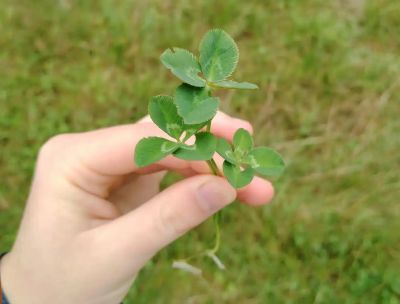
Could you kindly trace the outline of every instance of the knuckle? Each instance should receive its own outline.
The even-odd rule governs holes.
[[[75,145],[71,144],[74,139],[76,135],[70,134],[60,134],[55,136],[54,136],[49,139],[43,144],[38,153],[37,160],[38,167],[46,167],[44,168],[54,167],[55,164],[61,163],[65,163],[70,157],[70,150],[74,148]],[[62,157],[63,161],[59,163],[58,159],[61,159]]]
[[[39,157],[44,155],[47,156],[55,153],[61,150],[67,146],[70,139],[73,135],[69,134],[59,134],[48,139],[42,146],[39,151]]]

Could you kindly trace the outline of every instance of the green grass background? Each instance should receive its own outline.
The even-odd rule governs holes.
[[[223,244],[219,254],[229,269],[222,273],[208,260],[195,261],[204,271],[204,279],[171,269],[171,260],[202,250],[212,242],[212,225],[207,223],[163,251],[143,270],[131,291],[128,303],[400,303],[400,2],[396,0],[343,0],[265,1],[159,0],[143,1],[1,0],[0,8],[0,249],[8,249],[12,244],[28,192],[37,151],[46,139],[57,133],[88,130],[100,127],[132,122],[146,113],[147,102],[152,95],[171,93],[178,82],[160,63],[158,58],[162,51],[171,46],[185,47],[195,51],[202,35],[210,28],[223,27],[237,40],[242,56],[234,78],[258,83],[261,90],[254,92],[221,92],[223,111],[252,121],[256,132],[256,142],[277,148],[289,163],[286,173],[276,181],[277,194],[272,204],[255,210],[236,203],[226,210],[222,229]]]

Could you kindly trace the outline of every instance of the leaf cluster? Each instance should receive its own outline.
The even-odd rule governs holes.
[[[222,156],[224,160],[223,167],[224,174],[228,180],[234,187],[239,188],[243,187],[251,182],[251,181],[256,174],[263,176],[276,176],[282,173],[285,165],[281,156],[275,151],[266,147],[254,147],[253,140],[249,132],[244,129],[239,129],[235,132],[232,144],[222,138],[218,138],[217,150],[218,154]]]
[[[228,80],[236,68],[239,58],[239,50],[234,40],[224,31],[220,29],[214,29],[205,34],[201,42],[199,49],[200,55],[198,60],[196,56],[187,50],[179,48],[172,48],[165,51],[161,56],[162,63],[176,76],[185,83],[195,87],[203,88],[209,86],[219,88],[244,89],[258,89],[257,85],[246,82],[239,82]]]
[[[219,98],[212,96],[211,91],[216,88],[239,89],[256,89],[257,85],[246,82],[237,82],[229,79],[236,68],[239,57],[238,47],[234,41],[225,31],[218,29],[207,32],[200,44],[198,58],[187,50],[179,48],[168,49],[161,56],[161,62],[177,77],[183,82],[177,88],[173,97],[161,95],[152,97],[149,103],[149,114],[154,123],[171,138],[151,137],[142,139],[136,146],[135,155],[135,162],[137,166],[142,167],[147,166],[160,160],[169,155],[186,160],[196,160],[213,162],[213,155],[217,152],[224,158],[223,171],[229,182],[235,187],[239,188],[248,184],[255,174],[270,176],[281,173],[285,165],[279,154],[269,148],[263,147],[254,148],[252,136],[242,128],[235,133],[232,145],[223,139],[217,137],[209,132],[212,121],[217,112],[220,102]],[[189,143],[194,135],[195,143]]]

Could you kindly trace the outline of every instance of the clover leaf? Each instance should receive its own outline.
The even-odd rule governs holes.
[[[201,69],[199,63],[197,59],[193,54],[188,51],[184,49],[179,48],[167,49],[160,57],[162,63],[176,76],[181,80],[186,83],[196,87],[204,87],[207,82],[198,75],[201,73]]]
[[[281,156],[277,152],[270,148],[264,147],[257,147],[252,150],[247,156],[245,162],[250,166],[258,173],[265,176],[277,176],[281,174],[285,168],[285,164]]]
[[[196,139],[195,143],[192,145],[181,144],[177,150],[173,152],[173,155],[180,159],[189,160],[208,160],[212,158],[216,150],[217,142],[217,138],[212,134],[208,132],[200,132],[195,135]]]
[[[197,88],[186,84],[182,84],[176,89],[175,96],[175,102],[177,106],[179,115],[181,116],[186,124],[197,124],[202,123],[208,121],[214,117],[217,111],[219,104],[219,99],[215,97],[209,97],[207,89],[203,88]]]
[[[253,147],[253,140],[249,132],[244,129],[238,129],[234,135],[232,145],[230,145],[225,139],[219,139],[216,150],[224,159],[223,168],[224,174],[233,187],[239,188],[243,187],[250,183],[255,174],[257,173],[264,176],[276,176],[282,173],[285,165],[283,160],[277,152],[267,147]]]
[[[179,148],[178,144],[163,138],[159,137],[148,137],[140,140],[136,146],[134,158],[135,162],[138,167],[144,167],[156,162],[162,159],[173,152]]]
[[[204,37],[201,42],[199,50],[200,52],[200,63],[202,71],[208,82],[215,82],[224,80],[231,75],[236,68],[239,58],[239,50],[234,40],[224,31],[220,29],[216,29],[208,32]]]
[[[157,126],[162,130],[175,139],[179,139],[181,135],[184,130],[184,124],[182,118],[178,114],[177,109],[172,97],[168,96],[159,95],[154,97],[150,100],[148,109],[150,117]]]
[[[224,159],[232,163],[236,163],[235,155],[234,155],[231,144],[225,139],[223,138],[219,138],[218,141],[216,150],[218,154],[222,156],[223,158]]]
[[[254,177],[254,173],[252,168],[248,168],[244,169],[240,168],[240,166],[233,164],[227,161],[226,160],[223,164],[223,171],[225,176],[231,185],[236,188],[241,188],[249,184],[253,178]]]
[[[184,140],[186,140],[190,138],[193,135],[198,132],[205,126],[209,124],[211,124],[211,119],[201,123],[195,124],[184,124],[185,134]]]
[[[233,143],[235,151],[235,152],[239,157],[250,151],[253,147],[253,140],[250,134],[246,129],[240,128],[235,133],[233,139]]]

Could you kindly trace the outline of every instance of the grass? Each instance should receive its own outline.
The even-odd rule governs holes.
[[[290,163],[285,175],[276,181],[277,195],[271,205],[254,210],[235,203],[225,213],[220,256],[229,268],[223,273],[207,261],[199,261],[205,273],[203,280],[170,268],[171,260],[202,250],[212,239],[212,223],[205,224],[157,255],[142,272],[132,289],[127,303],[400,303],[400,184],[399,180],[400,162],[400,2],[395,0],[349,1],[304,0],[260,1],[211,0],[143,1],[2,0],[0,4],[0,216],[0,249],[7,249],[12,245],[28,192],[37,150],[48,137],[61,132],[81,131],[134,121],[145,114],[148,98],[156,94],[171,92],[177,82],[160,64],[158,57],[165,48],[172,46],[195,48],[199,39],[209,28],[222,27],[234,36],[241,51],[241,61],[236,78],[258,83],[262,89],[254,93],[223,93],[223,109],[229,113],[251,120],[256,128],[258,144],[267,144],[279,150]]]

